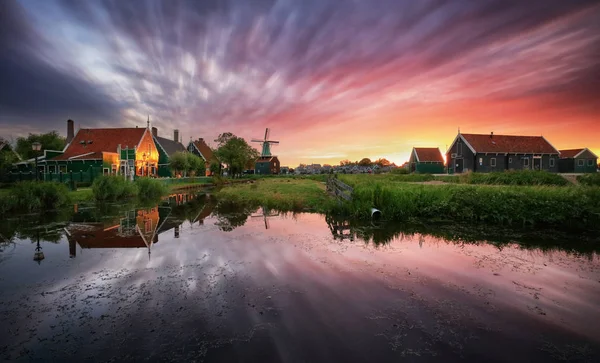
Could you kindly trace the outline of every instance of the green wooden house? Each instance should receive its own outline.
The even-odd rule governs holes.
[[[177,152],[182,152],[186,151],[186,147],[179,141],[179,130],[174,130],[173,139],[165,138],[158,136],[158,130],[156,127],[152,127],[152,134],[153,138],[158,150],[159,155],[158,166],[158,177],[172,177],[174,176],[169,166],[169,158]]]
[[[203,138],[198,138],[200,139],[190,141],[187,150],[197,156],[201,157],[205,161],[206,171],[206,176],[210,175],[210,163],[213,158],[213,151],[208,145]]]
[[[444,160],[439,148],[418,148],[414,147],[412,151],[409,161],[410,172],[436,174],[440,174],[444,173]]]
[[[559,168],[559,172],[564,173],[595,173],[597,170],[598,160],[598,156],[587,148],[578,149],[560,150]]]

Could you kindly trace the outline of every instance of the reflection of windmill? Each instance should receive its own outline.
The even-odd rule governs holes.
[[[270,129],[266,127],[265,135],[263,140],[257,139],[252,139],[251,142],[260,143],[262,144],[262,148],[260,156],[257,160],[255,164],[255,174],[279,174],[280,168],[280,163],[277,157],[271,154],[271,145],[279,144],[279,141],[269,140],[270,133]]]
[[[269,229],[269,226],[268,217],[277,216],[279,216],[279,212],[270,212],[270,210],[269,209],[265,207],[261,207],[262,214],[252,215],[251,217],[255,218],[260,217],[264,217],[265,229]]]
[[[269,140],[270,133],[270,129],[266,127],[265,133],[264,140],[256,139],[252,139],[251,142],[261,143],[262,145],[261,158],[264,157],[270,157],[272,156],[270,148],[271,143],[272,144],[279,144],[279,141],[275,141]]]

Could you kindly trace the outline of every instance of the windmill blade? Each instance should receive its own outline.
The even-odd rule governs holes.
[[[251,142],[257,142],[261,143],[265,141],[264,140],[252,139],[251,138]]]
[[[271,144],[279,144],[279,141],[267,141]]]
[[[266,128],[265,132],[265,136],[264,140],[267,141],[269,137],[270,133],[270,132],[269,128]]]

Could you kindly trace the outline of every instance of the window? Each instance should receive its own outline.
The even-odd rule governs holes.
[[[491,158],[490,161],[490,166],[492,167],[496,167],[496,158]]]
[[[549,162],[549,166],[552,167],[556,166],[555,165],[555,160],[554,158],[550,158]]]
[[[103,168],[103,173],[104,175],[108,175],[109,173],[109,168]]]
[[[112,164],[111,167],[111,173],[116,175],[117,173],[117,166],[116,164]]]
[[[479,165],[482,166],[483,164],[483,158],[479,158]]]
[[[510,165],[512,162],[512,157],[510,157],[508,161]]]
[[[588,166],[593,166],[594,164],[594,160],[590,159],[588,161]]]
[[[529,167],[529,158],[525,157],[523,160],[523,166],[525,167]]]
[[[584,166],[584,160],[580,159],[578,161],[578,166],[582,166],[580,167]]]

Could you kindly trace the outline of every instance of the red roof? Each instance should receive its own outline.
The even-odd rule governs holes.
[[[511,153],[534,154],[558,154],[558,152],[543,136],[527,136],[497,135],[487,134],[483,135],[475,134],[460,134],[477,153]]]
[[[574,149],[564,150],[560,150],[560,157],[563,158],[573,158],[580,153],[586,149],[582,148],[580,149]]]
[[[439,148],[414,148],[416,155],[417,153],[417,158],[418,162],[437,162],[444,163],[443,157]]]
[[[119,145],[123,148],[127,147],[131,149],[137,146],[142,138],[146,129],[144,128],[102,128],[100,129],[80,129],[63,154],[51,159],[54,160],[66,160],[70,158],[77,157],[80,159],[102,159],[102,152],[107,152],[116,153]],[[90,155],[81,156],[88,153]],[[85,144],[81,143],[85,140]]]
[[[204,158],[206,162],[210,162],[212,159],[213,153],[211,149],[201,137],[200,139],[193,141],[194,145]]]

